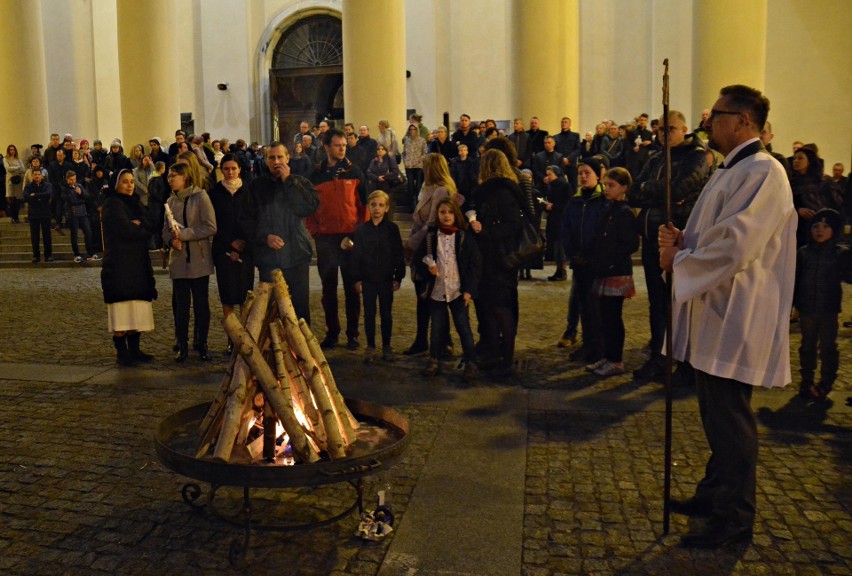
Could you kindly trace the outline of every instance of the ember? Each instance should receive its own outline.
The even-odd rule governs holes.
[[[231,314],[224,322],[225,329],[234,344],[234,353],[219,391],[198,430],[201,441],[196,454],[197,459],[208,456],[211,449],[213,458],[226,462],[241,463],[263,460],[285,465],[316,462],[322,458],[334,460],[345,458],[351,451],[359,424],[347,407],[338,389],[328,364],[316,338],[305,321],[297,318],[283,274],[275,270],[272,283],[260,283],[244,307],[242,319]]]

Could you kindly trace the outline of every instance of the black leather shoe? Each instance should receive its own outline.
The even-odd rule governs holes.
[[[188,355],[188,344],[178,344],[178,350],[175,356],[175,361],[179,363],[183,362],[187,359]]]
[[[346,347],[349,350],[356,350],[360,347],[360,343],[357,338],[348,338],[347,342]]]
[[[671,511],[678,514],[697,517],[709,517],[712,513],[712,502],[705,500],[700,500],[693,497],[686,499],[671,499],[669,503]]]
[[[323,349],[332,349],[337,346],[338,341],[337,337],[327,336],[326,335],[325,339],[320,342],[320,347]]]
[[[665,370],[661,359],[652,357],[640,368],[633,372],[633,376],[635,380],[643,380],[663,382],[665,379]]]
[[[199,355],[199,359],[206,362],[213,360],[206,345],[198,345],[197,350]]]
[[[410,356],[419,354],[427,351],[429,346],[415,342],[407,350],[403,351],[403,355]]]
[[[687,534],[681,538],[680,546],[684,548],[715,549],[729,544],[752,541],[753,533],[752,527],[728,521],[713,519],[701,530]]]

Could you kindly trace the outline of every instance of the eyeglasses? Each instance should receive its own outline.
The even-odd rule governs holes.
[[[722,110],[712,109],[710,114],[707,120],[711,122],[718,116],[723,115],[732,115],[736,116],[741,114],[741,112],[735,111],[728,111]]]

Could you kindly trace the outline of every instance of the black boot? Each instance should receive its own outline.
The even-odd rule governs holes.
[[[133,333],[127,334],[127,345],[130,356],[136,361],[145,363],[153,361],[153,356],[145,353],[140,350],[140,339],[141,335],[138,331]]]
[[[185,342],[178,342],[178,350],[175,356],[175,361],[181,363],[187,359],[188,355],[188,344]]]
[[[135,363],[128,349],[126,336],[113,336],[113,342],[117,352],[117,361],[119,365],[128,367],[135,366]]]
[[[212,357],[210,356],[207,344],[198,343],[196,346],[196,349],[199,354],[199,359],[203,361],[211,361]]]

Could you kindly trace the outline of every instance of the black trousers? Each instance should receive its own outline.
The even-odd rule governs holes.
[[[661,355],[666,330],[667,316],[667,293],[662,270],[659,264],[659,246],[656,238],[650,240],[642,237],[642,258],[649,303],[649,321],[651,336],[650,344],[652,357]]]
[[[834,314],[820,315],[800,314],[800,325],[802,336],[799,350],[801,374],[803,379],[808,382],[813,382],[817,363],[817,351],[821,362],[821,382],[830,386],[836,379],[839,366],[839,353],[837,345],[838,323],[838,315]]]
[[[382,348],[389,348],[391,341],[393,321],[392,317],[393,289],[392,281],[382,282],[373,282],[365,280],[362,283],[362,294],[364,310],[364,330],[368,347],[375,347],[377,301],[381,324]]]
[[[209,288],[209,275],[192,279],[173,279],[173,298],[176,338],[179,344],[188,344],[188,335],[190,304],[192,305],[195,323],[195,342],[200,346],[206,346],[210,327]]]
[[[714,517],[746,526],[753,526],[756,506],[756,471],[758,444],[756,419],[750,405],[753,386],[740,382],[715,376],[696,370],[695,374],[701,419],[711,452],[705,471],[705,475],[696,489],[695,499],[711,502]]]
[[[574,266],[572,278],[572,289],[576,288],[576,295],[582,329],[582,345],[599,358],[603,355],[603,345],[602,341],[600,311],[597,297],[592,294],[592,286],[595,275],[591,266]],[[570,316],[570,304],[569,306],[569,318]]]
[[[33,258],[40,258],[40,248],[39,233],[44,242],[44,254],[46,259],[52,257],[51,218],[36,218],[30,217],[29,220]]]
[[[611,362],[622,362],[623,350],[625,338],[625,331],[622,314],[624,298],[619,296],[605,296],[598,299],[601,321],[604,353],[604,357]]]
[[[346,234],[330,234],[328,235],[318,235],[315,239],[317,254],[317,267],[322,286],[322,305],[325,316],[328,337],[337,338],[341,331],[341,326],[338,314],[338,269],[342,277],[345,301],[346,329],[346,337],[351,338],[357,338],[360,312],[360,297],[354,287],[355,282],[352,275],[351,252],[342,250],[340,244]]]

